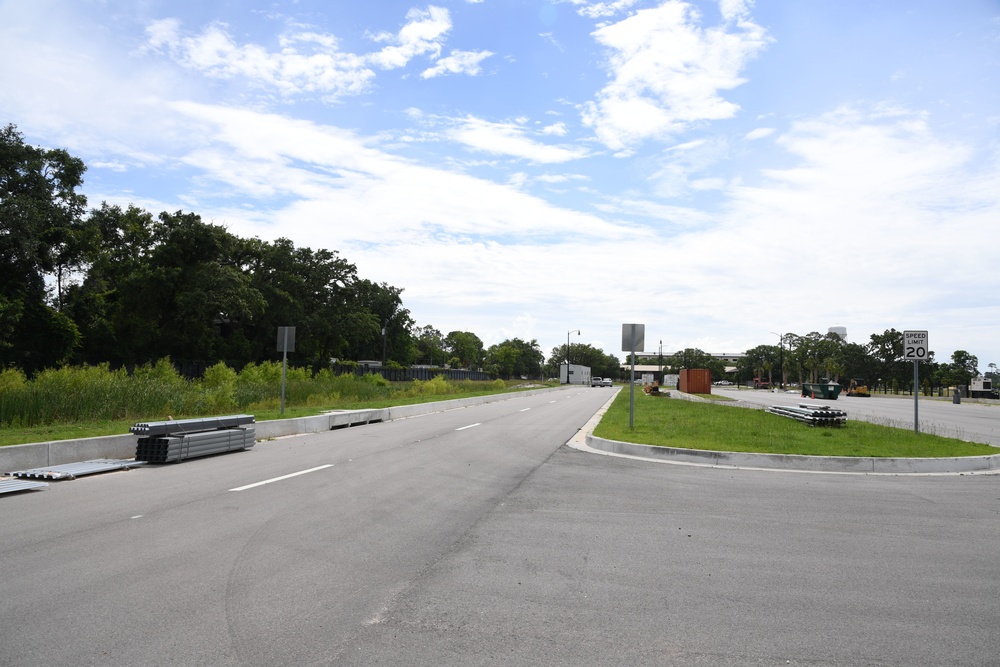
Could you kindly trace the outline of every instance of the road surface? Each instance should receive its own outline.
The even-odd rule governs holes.
[[[569,388],[551,393],[387,423],[260,443],[251,451],[54,483],[48,490],[0,497],[0,665],[944,665],[996,665],[1000,654],[1000,476],[871,477],[682,467],[588,454],[563,445],[612,395],[605,389]]]

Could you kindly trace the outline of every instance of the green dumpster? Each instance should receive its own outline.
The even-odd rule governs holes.
[[[819,399],[836,400],[842,390],[842,386],[836,383],[831,382],[829,383],[802,383],[802,396],[809,398]]]

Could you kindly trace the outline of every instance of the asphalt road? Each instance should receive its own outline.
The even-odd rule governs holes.
[[[261,443],[247,452],[54,483],[49,490],[0,497],[0,665],[988,665],[1000,662],[1000,476],[873,477],[713,469],[656,464],[579,452],[563,445],[612,395],[606,389],[572,389],[382,424]]]
[[[803,398],[797,391],[793,393],[772,392],[760,390],[740,390],[721,387],[712,387],[713,393],[734,398],[759,405],[798,405],[804,403],[829,406],[846,412],[848,417],[900,428],[913,429],[914,415],[914,402],[912,396],[883,396],[861,397],[841,396],[835,401]],[[917,413],[920,431],[970,441],[1000,446],[1000,405],[970,402],[966,400],[959,404],[953,404],[950,399],[945,401],[920,396],[917,403]]]

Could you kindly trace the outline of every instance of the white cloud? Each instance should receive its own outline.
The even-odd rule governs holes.
[[[510,187],[461,174],[423,166],[378,150],[352,133],[332,127],[255,112],[194,103],[175,103],[170,107],[184,116],[204,140],[182,160],[204,172],[204,178],[227,187],[234,198],[254,202],[265,211],[271,196],[289,202],[265,215],[286,235],[340,247],[344,242],[370,243],[383,241],[387,236],[408,242],[422,235],[437,233],[545,238],[571,232],[577,236],[604,239],[618,237],[619,229],[597,217],[559,208]],[[268,237],[267,232],[257,227],[254,232]],[[206,201],[205,206],[220,204]]]
[[[421,77],[426,79],[447,74],[466,74],[474,76],[480,74],[481,70],[480,63],[485,59],[493,55],[491,51],[464,51],[454,50],[449,56],[437,60],[434,66],[421,73]]]
[[[729,155],[729,145],[725,138],[719,137],[693,140],[672,146],[661,156],[658,168],[647,178],[660,196],[666,198],[681,196],[691,189],[699,190],[719,189],[724,182],[720,177],[698,178],[694,177],[707,171],[715,165],[725,160]]]
[[[586,151],[582,149],[548,145],[536,142],[525,136],[524,124],[510,123],[494,123],[470,116],[464,119],[450,134],[451,138],[477,150],[525,159],[537,163],[559,163],[586,157]]]
[[[601,18],[608,17],[626,10],[637,4],[638,0],[615,0],[611,2],[592,2],[589,0],[560,0],[563,2],[568,2],[578,8],[577,11],[580,15],[589,18]]]
[[[706,29],[699,26],[700,15],[690,4],[676,0],[669,0],[656,8],[641,10],[620,22],[600,28],[593,33],[596,40],[610,51],[608,66],[613,79],[593,100],[582,107],[583,122],[594,129],[599,140],[613,150],[621,150],[648,139],[662,139],[678,133],[700,121],[732,118],[739,107],[719,96],[719,91],[734,88],[744,82],[739,75],[748,60],[758,53],[768,42],[764,29],[747,19]]]
[[[535,180],[546,183],[552,184],[565,183],[573,181],[577,181],[590,180],[586,176],[579,174],[540,174]]]
[[[863,331],[878,332],[892,326],[902,329],[901,313],[937,310],[932,317],[940,319],[943,310],[975,303],[984,308],[995,304],[995,282],[968,280],[967,267],[989,266],[1000,209],[1000,163],[995,155],[984,169],[971,146],[936,138],[921,114],[896,110],[894,114],[845,108],[797,123],[777,141],[799,162],[789,168],[764,170],[764,182],[729,188],[726,222],[714,236],[716,243],[737,249],[752,264],[763,257],[772,270],[754,275],[758,294],[783,294],[779,301],[754,303],[759,320],[780,322],[789,303],[809,304],[808,309],[826,312],[831,320],[859,322]],[[745,279],[742,268],[717,270],[719,282],[735,284]],[[823,287],[825,304],[813,302],[817,287]]]
[[[546,126],[542,128],[541,132],[546,135],[563,136],[567,135],[567,125],[563,122],[558,122],[551,125]]]
[[[765,138],[771,135],[776,131],[775,128],[768,128],[757,128],[747,133],[744,137],[745,140],[751,141]]]
[[[357,54],[341,51],[336,36],[312,31],[292,32],[279,36],[280,51],[272,52],[260,45],[237,43],[226,24],[218,22],[206,26],[196,35],[183,35],[180,21],[170,18],[151,22],[146,29],[146,50],[167,54],[181,66],[218,79],[243,78],[256,85],[275,89],[285,96],[319,93],[330,99],[367,92],[376,75],[373,68],[394,69],[405,67],[414,57],[425,56],[435,59],[440,56],[444,38],[452,26],[448,9],[430,5],[426,10],[412,9],[407,14],[407,23],[396,33],[382,32],[371,36],[374,42],[387,43],[381,50],[367,54]],[[481,61],[492,54],[487,51],[454,51],[421,74],[426,78],[448,73],[478,74]]]
[[[720,11],[724,19],[728,21],[736,21],[745,19],[749,11],[748,5],[748,0],[719,0]],[[752,0],[750,0],[749,4],[752,4]]]
[[[377,66],[387,69],[392,69],[402,67],[415,57],[423,55],[438,57],[441,51],[443,38],[452,26],[449,11],[445,8],[429,6],[427,10],[411,9],[407,15],[408,23],[395,35],[383,32],[373,37],[377,41],[387,41],[393,43],[378,52],[368,56],[368,60]]]
[[[664,204],[658,201],[623,197],[609,198],[597,206],[598,210],[617,217],[625,216],[636,217],[651,223],[667,236],[673,235],[673,229],[708,227],[718,223],[718,219],[711,214],[692,208],[675,205]]]
[[[355,94],[365,91],[375,75],[363,57],[338,51],[336,37],[309,32],[282,36],[282,51],[273,53],[256,44],[236,44],[225,24],[215,23],[205,27],[198,35],[182,36],[179,22],[174,19],[164,19],[150,24],[146,29],[148,49],[166,53],[180,65],[217,79],[244,78],[255,84],[274,88],[286,95],[316,92],[332,96]],[[309,48],[304,53],[298,50],[296,44],[304,45]]]

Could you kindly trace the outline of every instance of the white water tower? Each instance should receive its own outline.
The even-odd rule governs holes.
[[[843,326],[833,326],[828,329],[828,333],[832,333],[839,336],[843,342],[847,343],[847,328]]]

